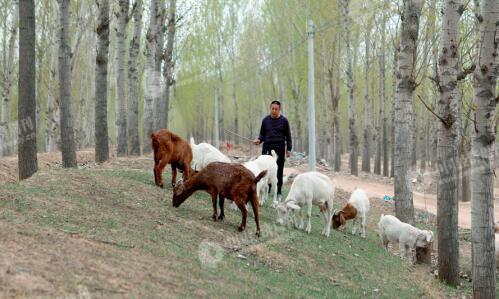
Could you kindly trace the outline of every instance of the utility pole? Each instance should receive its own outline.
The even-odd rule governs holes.
[[[316,171],[316,158],[315,145],[316,141],[315,130],[315,119],[314,96],[314,52],[313,48],[314,36],[314,25],[312,20],[308,20],[307,28],[308,50],[309,85],[308,87],[309,95],[308,93],[309,103],[308,128],[309,128],[309,171]]]

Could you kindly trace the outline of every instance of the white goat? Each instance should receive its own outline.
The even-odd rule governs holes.
[[[190,137],[190,145],[192,149],[193,156],[192,163],[192,168],[196,171],[200,171],[210,163],[213,162],[225,162],[230,164],[231,160],[216,148],[210,144],[206,143],[195,144],[193,137]]]
[[[253,160],[261,171],[267,170],[267,176],[266,174],[267,181],[266,183],[271,185],[271,190],[273,194],[273,206],[276,206],[278,202],[277,195],[277,154],[273,149],[271,152],[272,155],[260,155],[257,159]],[[262,203],[266,201],[268,197],[268,188],[266,196],[265,194],[265,199],[262,199]]]
[[[266,201],[268,197],[268,175],[265,175],[257,184],[256,189],[257,187],[257,194],[259,201],[259,205],[263,205]],[[256,176],[263,171],[258,165],[255,161],[249,161],[242,164],[248,169]]]
[[[311,216],[313,204],[319,206],[320,210],[323,215],[324,223],[322,234],[329,238],[331,224],[331,220],[335,187],[331,180],[327,176],[317,172],[307,172],[297,176],[293,182],[290,191],[287,196],[286,200],[277,205],[277,223],[283,225],[287,225],[290,217],[294,210],[300,210],[300,223],[298,226],[294,220],[295,228],[304,229],[303,213],[303,209],[306,204],[307,208],[307,225],[306,230],[309,234],[311,230]]]
[[[402,222],[397,218],[395,216],[382,214],[378,225],[380,236],[384,247],[387,248],[389,242],[399,242],[400,257],[403,258],[406,256],[406,248],[408,248],[415,251],[416,247],[422,247],[426,246],[433,241],[433,232],[429,230],[421,230],[407,223]]]
[[[333,228],[336,229],[346,224],[347,220],[353,219],[352,228],[352,234],[355,235],[357,221],[358,223],[360,219],[361,233],[361,237],[365,238],[366,215],[370,208],[370,205],[368,197],[365,191],[361,189],[355,189],[352,193],[348,201],[341,210],[334,212],[332,220]]]

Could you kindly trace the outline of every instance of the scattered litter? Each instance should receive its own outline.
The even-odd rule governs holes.
[[[384,202],[385,201],[392,201],[393,199],[393,197],[386,195],[383,197]]]
[[[375,289],[372,291],[376,292],[379,292],[379,289]]]
[[[237,257],[241,259],[247,259],[247,257],[241,254],[238,254]]]

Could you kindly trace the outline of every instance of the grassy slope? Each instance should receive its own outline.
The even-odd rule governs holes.
[[[239,212],[226,208],[226,220],[214,223],[211,219],[211,204],[206,193],[197,193],[176,210],[171,205],[171,189],[160,190],[153,185],[152,171],[138,170],[92,169],[66,170],[55,168],[38,174],[25,182],[0,186],[0,227],[4,232],[0,234],[0,266],[10,269],[0,281],[0,295],[56,295],[86,292],[98,297],[127,294],[138,297],[160,295],[271,297],[316,297],[357,298],[362,297],[401,298],[436,297],[457,295],[456,291],[439,285],[431,278],[414,276],[415,267],[382,249],[374,232],[369,230],[367,239],[336,231],[327,240],[321,236],[322,220],[315,207],[311,235],[297,230],[274,226],[274,210],[267,206],[261,209],[262,238],[256,239],[253,217],[249,217],[246,233],[237,233],[236,228],[240,221]],[[26,272],[31,280],[40,281],[40,287],[24,288],[17,277]],[[9,250],[22,257],[8,260]],[[370,221],[372,227],[378,216],[373,215]],[[33,252],[39,253],[37,257],[29,258]],[[164,179],[169,182],[169,172]]]

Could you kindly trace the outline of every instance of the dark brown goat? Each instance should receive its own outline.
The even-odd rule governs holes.
[[[332,220],[333,228],[337,229],[342,226],[345,225],[347,220],[354,219],[357,217],[357,209],[350,204],[351,203],[346,203],[342,209],[342,210],[338,211],[333,214]]]
[[[172,186],[175,186],[177,172],[177,168],[183,172],[183,180],[186,180],[191,174],[191,164],[193,156],[191,147],[188,142],[176,134],[166,129],[161,129],[150,135],[154,152],[154,166],[155,184],[163,189],[162,172],[167,164],[171,164],[172,172],[172,181],[171,179]]]
[[[212,162],[200,171],[194,174],[187,180],[183,182],[179,182],[174,188],[173,203],[173,207],[178,207],[189,197],[196,191],[203,190],[211,195],[213,207],[213,220],[217,221],[217,194],[221,200],[219,202],[221,213],[218,219],[223,221],[224,215],[224,198],[233,200],[242,213],[242,221],[238,229],[240,231],[245,230],[247,214],[246,203],[251,202],[254,214],[255,221],[257,228],[257,236],[260,236],[260,232],[258,208],[259,207],[256,186],[257,182],[266,175],[267,171],[263,171],[255,178],[253,173],[240,164],[219,162]]]

